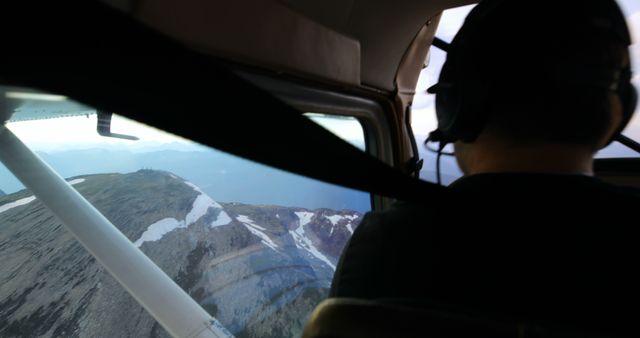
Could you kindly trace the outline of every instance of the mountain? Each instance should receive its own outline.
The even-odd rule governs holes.
[[[189,147],[183,151],[167,150],[144,152],[133,152],[115,148],[72,150],[52,153],[38,152],[41,158],[64,177],[111,172],[116,173],[130,173],[142,169],[150,169],[167,171],[191,181],[217,201],[238,202],[249,204],[274,204],[314,209],[324,207],[335,209],[350,209],[362,212],[370,210],[370,194],[322,182],[276,169],[208,148],[197,148]],[[0,186],[8,192],[13,192],[24,188],[5,167],[0,164]]]
[[[0,197],[4,196],[7,194],[2,190],[0,188]]]
[[[292,337],[298,335],[307,316],[316,304],[326,297],[340,252],[363,215],[352,210],[309,209],[267,205],[216,202],[195,185],[171,173],[151,170],[142,170],[128,174],[106,174],[77,176],[69,179],[70,183],[93,204],[137,246],[208,311],[237,337]],[[72,236],[64,227],[28,190],[0,197],[0,286],[0,337],[42,336],[47,337],[168,337],[166,333]]]

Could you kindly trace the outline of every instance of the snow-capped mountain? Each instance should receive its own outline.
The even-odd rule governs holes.
[[[68,181],[92,203],[138,247],[237,337],[290,337],[298,335],[307,315],[319,301],[325,298],[342,248],[361,219],[361,214],[356,212],[233,203],[218,203],[195,185],[167,172],[144,170],[129,174],[108,174],[74,177]],[[164,337],[168,335],[155,322],[82,247],[38,200],[28,190],[0,197],[0,301],[0,336],[87,337]]]

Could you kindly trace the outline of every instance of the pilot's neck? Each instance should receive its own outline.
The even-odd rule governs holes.
[[[588,146],[570,145],[500,145],[479,143],[473,145],[473,150],[464,161],[465,165],[461,166],[465,175],[470,175],[486,173],[539,173],[584,175],[593,176],[593,152]]]

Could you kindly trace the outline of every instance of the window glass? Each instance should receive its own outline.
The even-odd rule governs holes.
[[[434,130],[437,126],[435,114],[435,96],[427,93],[426,89],[437,82],[441,68],[446,58],[446,53],[435,47],[431,47],[428,66],[421,71],[413,104],[412,117],[412,127],[419,146],[419,154],[425,163],[419,177],[430,182],[436,182],[436,164],[435,153],[420,145],[427,137],[430,131]],[[631,62],[634,73],[632,81],[636,87],[640,89],[640,4],[634,0],[619,0],[618,2],[624,11],[631,30],[634,43],[631,47]],[[475,5],[469,5],[444,11],[437,31],[436,36],[445,41],[450,42],[453,38],[463,23],[466,16]],[[462,175],[454,158],[450,156],[442,156],[441,175],[444,184],[448,184]],[[617,142],[613,142],[610,146],[600,151],[596,157],[638,157],[638,153]],[[635,113],[634,117],[623,133],[623,134],[640,143],[640,114]],[[452,151],[452,147],[450,146],[445,150]]]
[[[446,58],[446,53],[436,47],[432,47],[429,52],[430,53],[428,66],[422,70],[418,82],[412,108],[412,128],[418,145],[419,155],[425,161],[420,173],[420,178],[432,182],[436,182],[436,153],[429,148],[423,144],[430,132],[436,129],[437,125],[435,110],[435,96],[427,93],[427,89],[438,81],[440,71]],[[443,13],[436,36],[445,41],[450,42],[461,26],[466,16],[475,5],[470,5],[447,10]],[[443,184],[449,184],[462,175],[454,157],[443,155],[441,159],[440,171]],[[453,150],[450,145],[444,150],[449,153]],[[436,146],[432,144],[432,150]]]
[[[49,119],[43,114],[25,121],[7,123],[8,128],[67,180],[164,271],[236,337],[298,337],[311,309],[326,297],[341,251],[370,205],[370,195],[281,171],[227,154],[118,116],[113,115],[112,132],[136,136],[138,141],[98,136],[96,132],[97,120],[93,110],[83,107],[70,117]],[[66,230],[64,226],[4,167],[0,167],[0,283],[0,336],[44,336],[156,337],[168,335]],[[310,113],[309,118],[364,150],[364,131],[356,118]],[[38,103],[45,113],[54,103],[31,98],[21,103]]]
[[[361,150],[365,151],[366,149],[364,134],[364,131],[359,121],[353,117],[332,115],[313,113],[305,113],[304,115],[313,121]]]

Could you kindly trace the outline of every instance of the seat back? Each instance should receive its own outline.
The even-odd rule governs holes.
[[[515,325],[511,327],[495,323],[481,322],[465,316],[438,312],[410,306],[387,303],[344,298],[331,298],[323,302],[315,309],[305,327],[302,338],[328,338],[367,337],[371,338],[426,337],[434,338],[491,336],[496,338],[505,337],[518,337]],[[477,334],[481,331],[488,334]]]
[[[312,314],[304,329],[302,338],[351,338],[356,337],[379,338],[412,338],[417,337],[440,338],[475,338],[479,337],[506,338],[528,338],[532,337],[549,338],[590,337],[594,338],[605,336],[572,328],[527,323],[506,317],[500,318],[485,316],[464,314],[410,302],[403,302],[369,301],[345,298],[331,298],[318,305]]]

